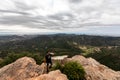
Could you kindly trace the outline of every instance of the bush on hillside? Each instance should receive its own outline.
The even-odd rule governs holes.
[[[56,64],[53,68],[54,70],[59,69],[62,73],[66,74],[69,80],[85,80],[85,72],[83,68],[79,63],[75,62],[68,62],[63,65],[65,66],[63,66],[59,63]]]

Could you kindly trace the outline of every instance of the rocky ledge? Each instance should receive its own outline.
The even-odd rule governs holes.
[[[34,59],[27,57],[23,57],[8,65],[7,65],[0,69],[0,80],[68,80],[66,75],[61,73],[59,70],[49,72],[48,74],[44,73],[46,72],[46,67],[44,63],[40,65],[37,65]],[[85,78],[86,76],[86,80],[120,80],[120,73],[119,71],[115,71],[101,64],[95,60],[91,58],[86,58],[80,55],[76,55],[71,58],[66,58],[66,61],[76,61],[82,65],[85,70],[86,73]]]

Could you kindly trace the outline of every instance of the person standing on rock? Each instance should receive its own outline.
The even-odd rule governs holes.
[[[53,54],[54,56],[54,53],[48,52],[45,57],[45,59],[47,67],[47,74],[49,72],[49,68],[53,67],[52,66],[52,59],[51,58]]]

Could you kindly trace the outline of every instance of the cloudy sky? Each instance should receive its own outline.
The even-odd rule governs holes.
[[[84,34],[88,34],[107,35],[120,36],[120,0],[0,0],[0,34],[40,34],[59,33],[71,33]]]

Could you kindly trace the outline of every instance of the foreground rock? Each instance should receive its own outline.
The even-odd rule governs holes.
[[[25,80],[27,78],[34,77],[39,75],[43,73],[41,68],[38,64],[37,66],[36,63],[32,58],[24,57],[17,60],[17,61],[4,67],[0,69],[0,80]]]
[[[99,63],[95,60],[91,58],[86,58],[82,56],[78,55],[75,56],[67,60],[71,61],[70,60],[79,62],[83,67],[85,69],[86,75],[86,80],[120,80],[120,72],[117,72]]]
[[[66,75],[63,74],[58,70],[54,71],[52,71],[47,74],[44,74],[34,78],[28,79],[29,80],[68,80]]]
[[[40,65],[42,66],[37,65],[35,61],[31,58],[25,57],[19,59],[13,63],[6,66],[0,69],[0,80],[67,80],[67,77],[59,71],[55,71],[51,72],[48,74],[44,74],[45,72],[45,66],[44,62],[43,64]],[[58,77],[61,79],[56,78]]]

